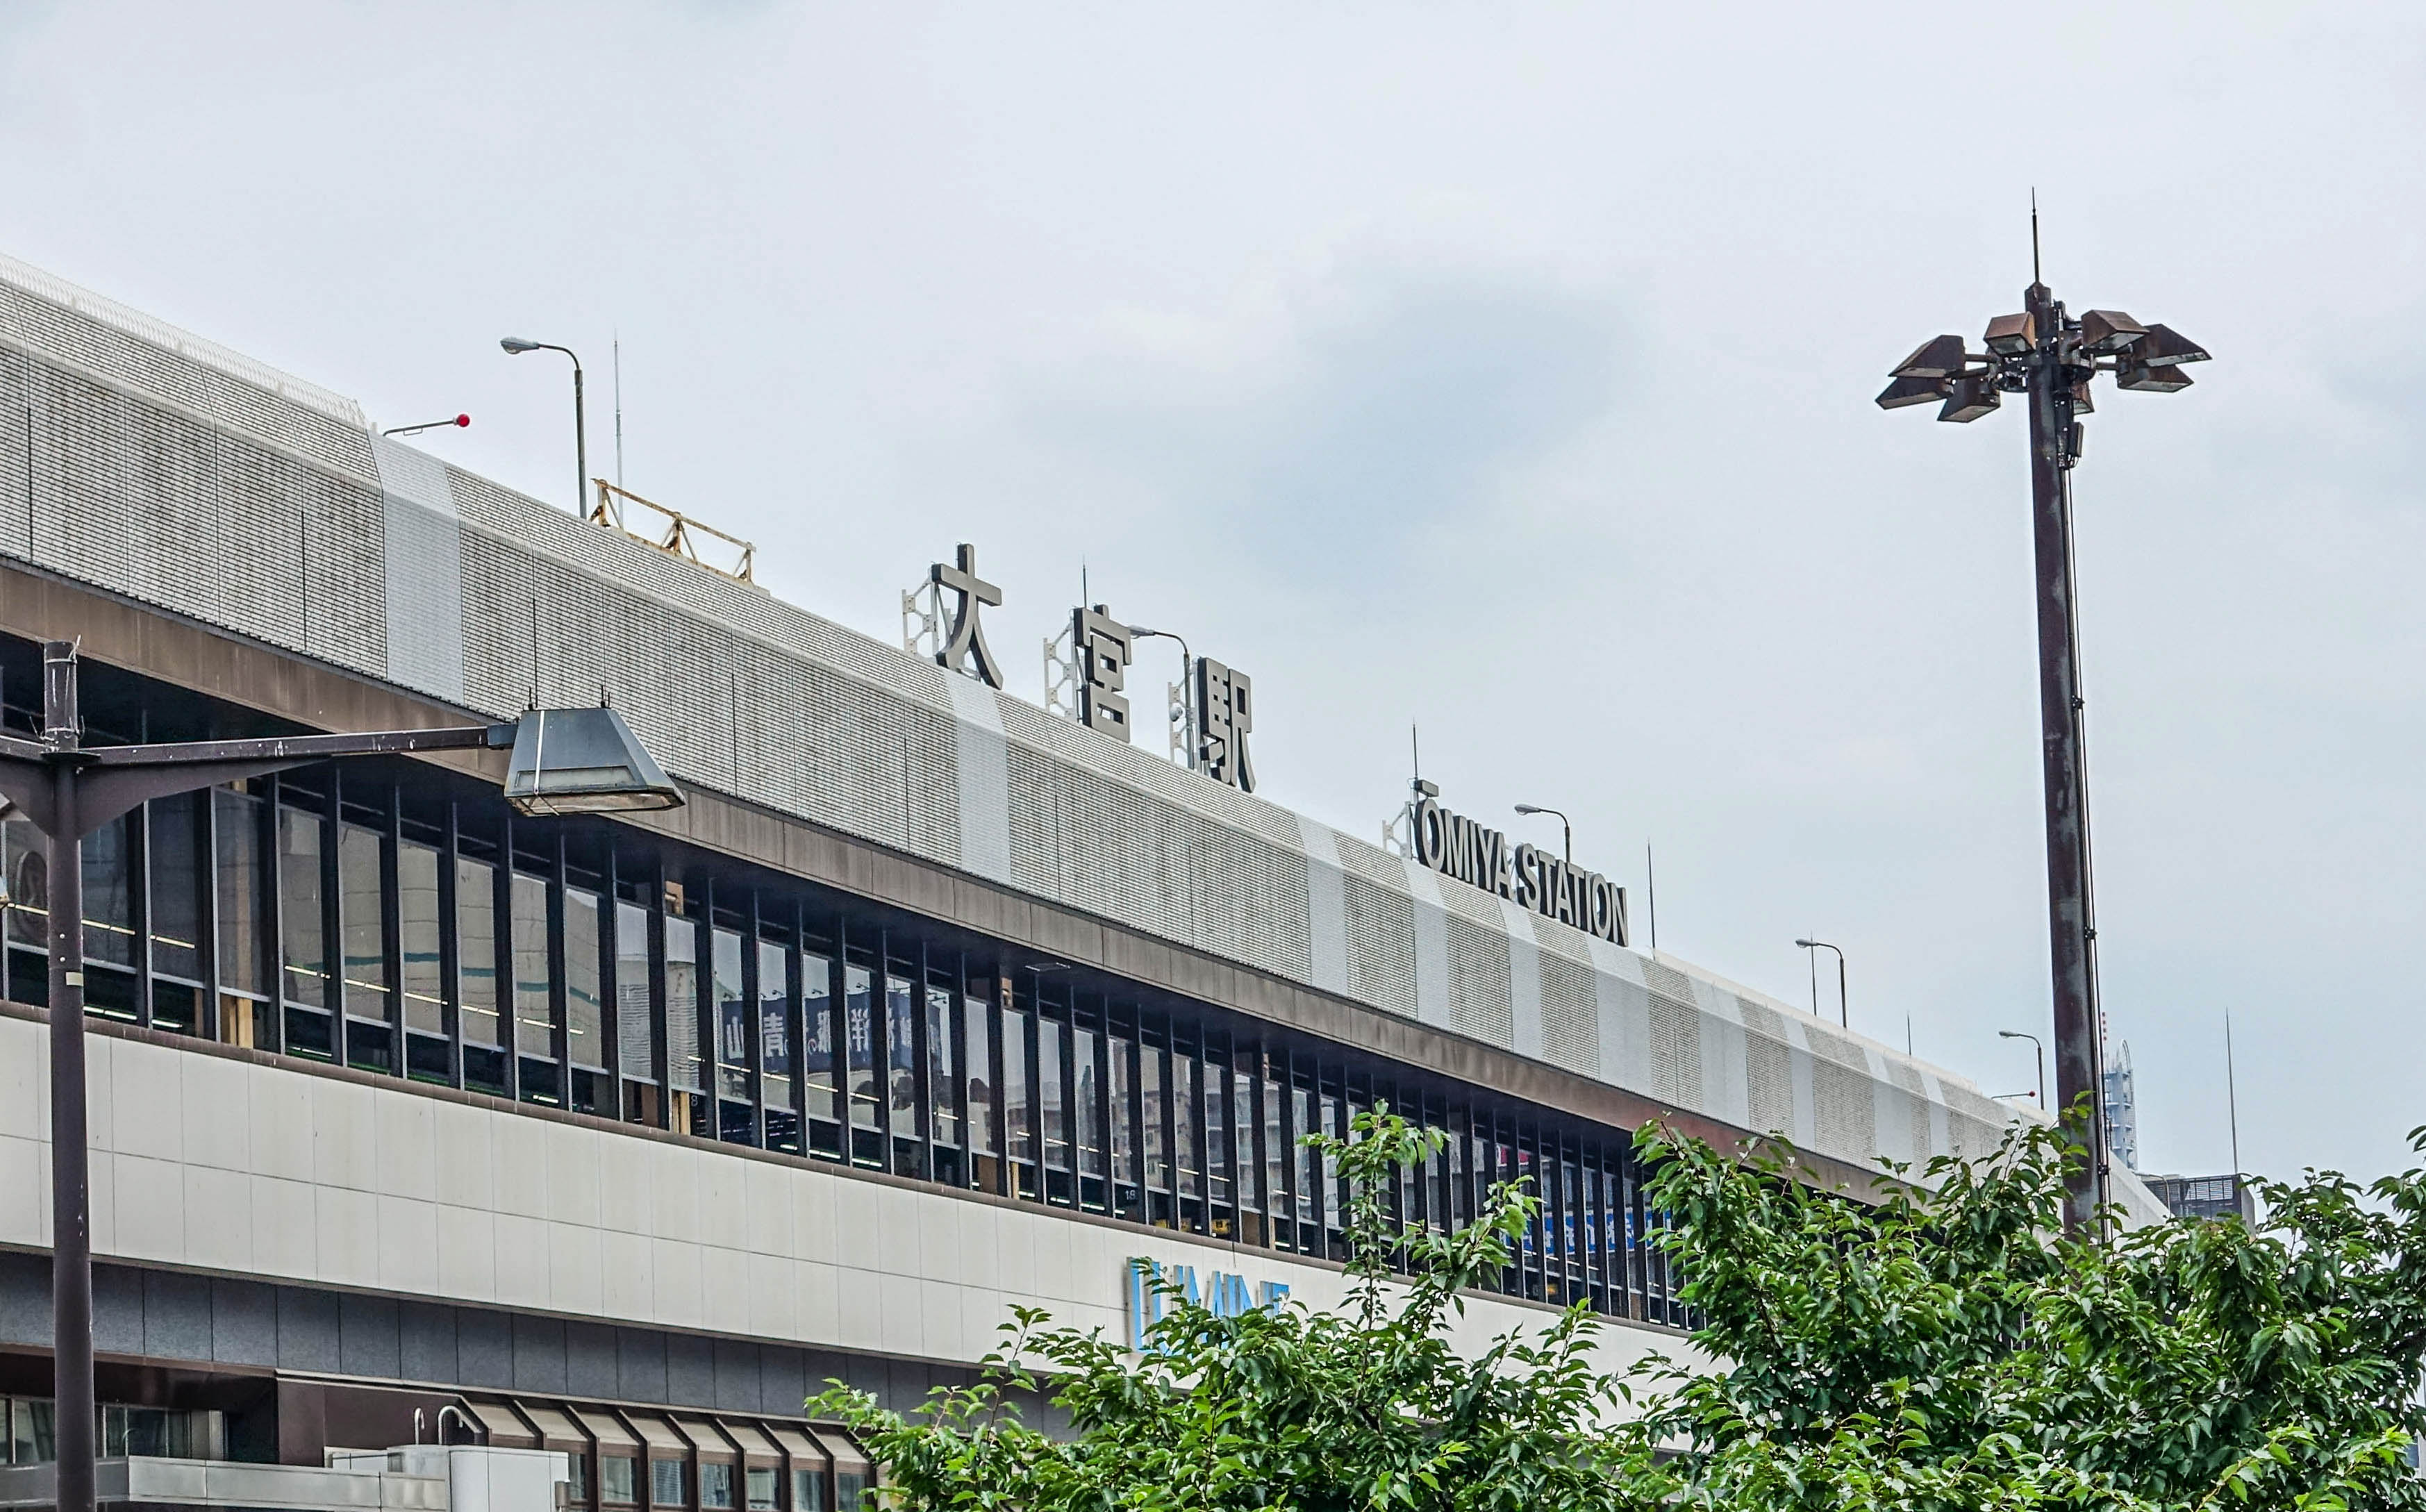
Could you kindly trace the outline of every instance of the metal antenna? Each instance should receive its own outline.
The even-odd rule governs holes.
[[[1414,779],[1420,783],[1420,756],[1418,725],[1411,723],[1410,731],[1411,752],[1411,762]]]
[[[620,362],[620,334],[618,331],[613,339],[614,446],[615,449],[616,486],[620,490],[624,487],[623,416],[621,403]]]
[[[1657,934],[1656,876],[1653,867],[1653,850],[1650,842],[1645,843],[1646,888],[1652,954],[1656,957],[1658,953]]]
[[[2238,1142],[2237,1113],[2237,1086],[2235,1075],[2230,1015],[2228,1008],[2224,1015],[2227,1055],[2227,1081],[2228,1114],[2232,1156],[2236,1184],[2240,1179],[2240,1159]]]
[[[2030,210],[2034,285],[2042,283],[2040,251],[2039,221],[2035,199],[2035,187],[2030,189]]]

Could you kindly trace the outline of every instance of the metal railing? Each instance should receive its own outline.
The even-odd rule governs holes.
[[[593,479],[597,499],[589,516],[591,523],[611,528],[665,551],[744,583],[757,586],[754,577],[754,545],[674,510],[650,500],[602,479]],[[627,521],[624,504],[637,505],[666,522],[661,533],[637,528]],[[701,556],[698,536],[707,537],[734,550],[733,566]]]

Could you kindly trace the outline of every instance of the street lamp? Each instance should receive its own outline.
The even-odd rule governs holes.
[[[510,356],[538,350],[550,350],[564,353],[572,362],[576,443],[576,480],[575,514],[587,514],[590,485],[586,465],[586,431],[583,407],[583,369],[577,355],[568,347],[514,337],[500,339],[500,348]]]
[[[2143,325],[2120,311],[2090,310],[2075,320],[2038,277],[2033,210],[2033,282],[2024,292],[2025,311],[1992,319],[1983,337],[1984,353],[1970,352],[1956,334],[1933,337],[1897,367],[1877,403],[1888,409],[1942,400],[1939,420],[1967,423],[1997,408],[2002,392],[2027,394],[2032,493],[2057,1097],[2068,1133],[2091,1157],[2067,1174],[2066,1226],[2081,1230],[2106,1200],[2109,1172],[2100,1088],[2102,1064],[2073,555],[2070,476],[2083,449],[2080,416],[2093,409],[2090,382],[2097,372],[2111,372],[2126,391],[2175,392],[2191,384],[2182,365],[2208,359],[2207,350],[2162,325]]]
[[[1125,629],[1133,639],[1171,639],[1177,642],[1182,652],[1182,675],[1180,680],[1181,707],[1178,712],[1184,726],[1180,741],[1186,768],[1192,772],[1198,770],[1199,758],[1192,671],[1194,662],[1187,642],[1180,634],[1130,624]]]
[[[524,813],[597,812],[675,807],[684,798],[612,709],[530,710],[514,723],[431,729],[89,747],[83,741],[76,643],[53,640],[43,645],[43,721],[39,741],[0,734],[0,795],[46,836],[49,866],[49,1018],[52,1102],[56,1496],[57,1512],[93,1512],[95,1430],[88,1135],[81,838],[147,802],[335,757],[511,746],[507,799]]]
[[[2037,1035],[2024,1032],[1999,1030],[1998,1034],[2001,1039],[2026,1039],[2033,1043],[2037,1070],[2037,1083],[2036,1099],[2042,1111],[2046,1109],[2045,1052],[2043,1044]]]
[[[1839,964],[1840,994],[1840,1022],[1843,1027],[1850,1029],[1849,1009],[1846,995],[1846,973],[1845,955],[1840,948],[1827,942],[1815,939],[1797,939],[1794,943],[1799,947],[1808,950],[1828,949],[1836,953]],[[1815,1017],[1817,1015],[1817,1005],[1815,1001]]]
[[[468,428],[471,423],[469,414],[459,414],[454,416],[438,420],[391,428],[381,431],[380,434],[384,437],[417,434],[430,430],[445,428]]]
[[[1561,821],[1563,839],[1563,859],[1572,866],[1572,828],[1567,817],[1561,810],[1545,806],[1520,803],[1514,805],[1514,812],[1521,816],[1549,815],[1559,818]]]

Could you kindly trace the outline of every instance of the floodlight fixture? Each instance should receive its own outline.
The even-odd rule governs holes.
[[[2096,1155],[2066,1168],[2065,1226],[2078,1233],[2095,1225],[2110,1187],[2103,1110],[2096,1094],[2102,1083],[2102,1054],[2088,824],[2083,710],[2078,662],[2078,610],[2073,555],[2071,478],[2083,451],[2082,417],[2093,411],[2091,381],[2105,371],[2126,391],[2169,393],[2191,386],[2182,365],[2209,359],[2208,351],[2165,325],[2143,323],[2119,309],[2092,309],[2074,319],[2037,275],[2033,211],[2033,281],[2024,292],[2024,312],[1993,317],[1984,333],[1985,356],[1965,355],[1943,379],[1926,375],[1949,367],[1947,337],[1933,338],[1890,372],[1893,381],[1876,401],[1884,408],[1902,408],[1945,396],[1939,419],[1965,424],[1995,410],[2003,392],[2027,397],[2040,671],[2041,744],[2047,861],[2055,1078],[2053,1107],[2073,1144]]]
[[[1940,334],[1924,343],[1903,362],[1891,370],[1891,376],[1900,379],[1943,379],[1961,373],[1967,364],[1964,338],[1954,334]]]
[[[2001,396],[1997,385],[1997,374],[1991,369],[1961,376],[1951,381],[1944,406],[1937,417],[1941,422],[1968,423],[1996,410],[2000,404]]]
[[[2191,341],[2161,323],[2148,326],[2146,337],[2130,355],[2140,364],[2151,366],[2172,366],[2186,363],[2210,360],[2210,353]]]
[[[686,799],[615,710],[604,706],[592,708],[528,709],[516,724],[503,796],[519,814],[539,816],[661,810],[681,806]]]
[[[2191,375],[2180,370],[2179,366],[2153,366],[2127,364],[2115,368],[2116,384],[2119,389],[2139,392],[2174,393],[2192,385],[2193,381]]]
[[[1986,328],[1983,342],[1990,353],[2001,357],[2014,357],[2028,354],[2037,344],[2035,323],[2030,312],[1993,317]]]
[[[1897,377],[1880,393],[1875,401],[1880,408],[1889,410],[1939,401],[1947,397],[1951,387],[1951,380],[1941,378],[1913,377]]]
[[[2110,355],[2123,351],[2138,343],[2148,334],[2148,330],[2124,312],[2108,310],[2090,310],[2081,317],[2080,331],[2082,344],[2086,350],[2103,355]]]

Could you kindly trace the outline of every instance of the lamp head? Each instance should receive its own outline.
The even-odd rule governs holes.
[[[1521,816],[1529,816],[1543,813],[1547,811],[1536,805],[1521,803],[1514,805],[1514,812]]]
[[[1950,381],[1948,396],[1937,418],[1943,422],[1968,423],[1997,410],[2002,397],[1997,385],[1997,374],[1992,370],[1984,370],[1963,375]]]
[[[686,799],[615,710],[605,706],[590,708],[528,709],[515,725],[504,796],[515,811],[527,816],[643,811],[678,807]]]
[[[1920,376],[1897,376],[1876,398],[1877,407],[1888,410],[1940,401],[1949,394],[1954,379]]]
[[[2080,328],[2082,343],[2088,350],[2100,354],[2111,354],[2121,352],[2142,342],[2149,331],[2124,312],[2109,310],[2090,310],[2081,317]]]
[[[2193,380],[2175,364],[2163,366],[2131,363],[2118,367],[2115,374],[2117,388],[2127,391],[2171,393],[2191,386]]]
[[[2029,312],[1992,317],[1982,339],[1989,352],[2001,356],[2020,356],[2029,354],[2036,346],[2035,319]]]
[[[1815,942],[1809,939],[1798,938],[1793,942],[1797,947],[1808,949],[1815,948]]]
[[[2032,1037],[2020,1032],[2009,1031],[1998,1031],[1999,1037],[2010,1039]]]
[[[506,353],[516,355],[534,350],[541,350],[541,344],[519,337],[501,338],[499,345]]]
[[[1953,376],[1963,370],[1965,361],[1965,345],[1962,337],[1954,334],[1940,334],[1924,343],[1900,364],[1891,370],[1891,376],[1900,379],[1941,379]]]
[[[1158,637],[1164,633],[1139,624],[1125,626],[1126,632],[1132,637],[1140,639]]]
[[[2173,366],[2185,363],[2210,360],[2210,353],[2188,338],[2161,324],[2148,326],[2146,334],[2130,354],[2138,363],[2151,367]]]

